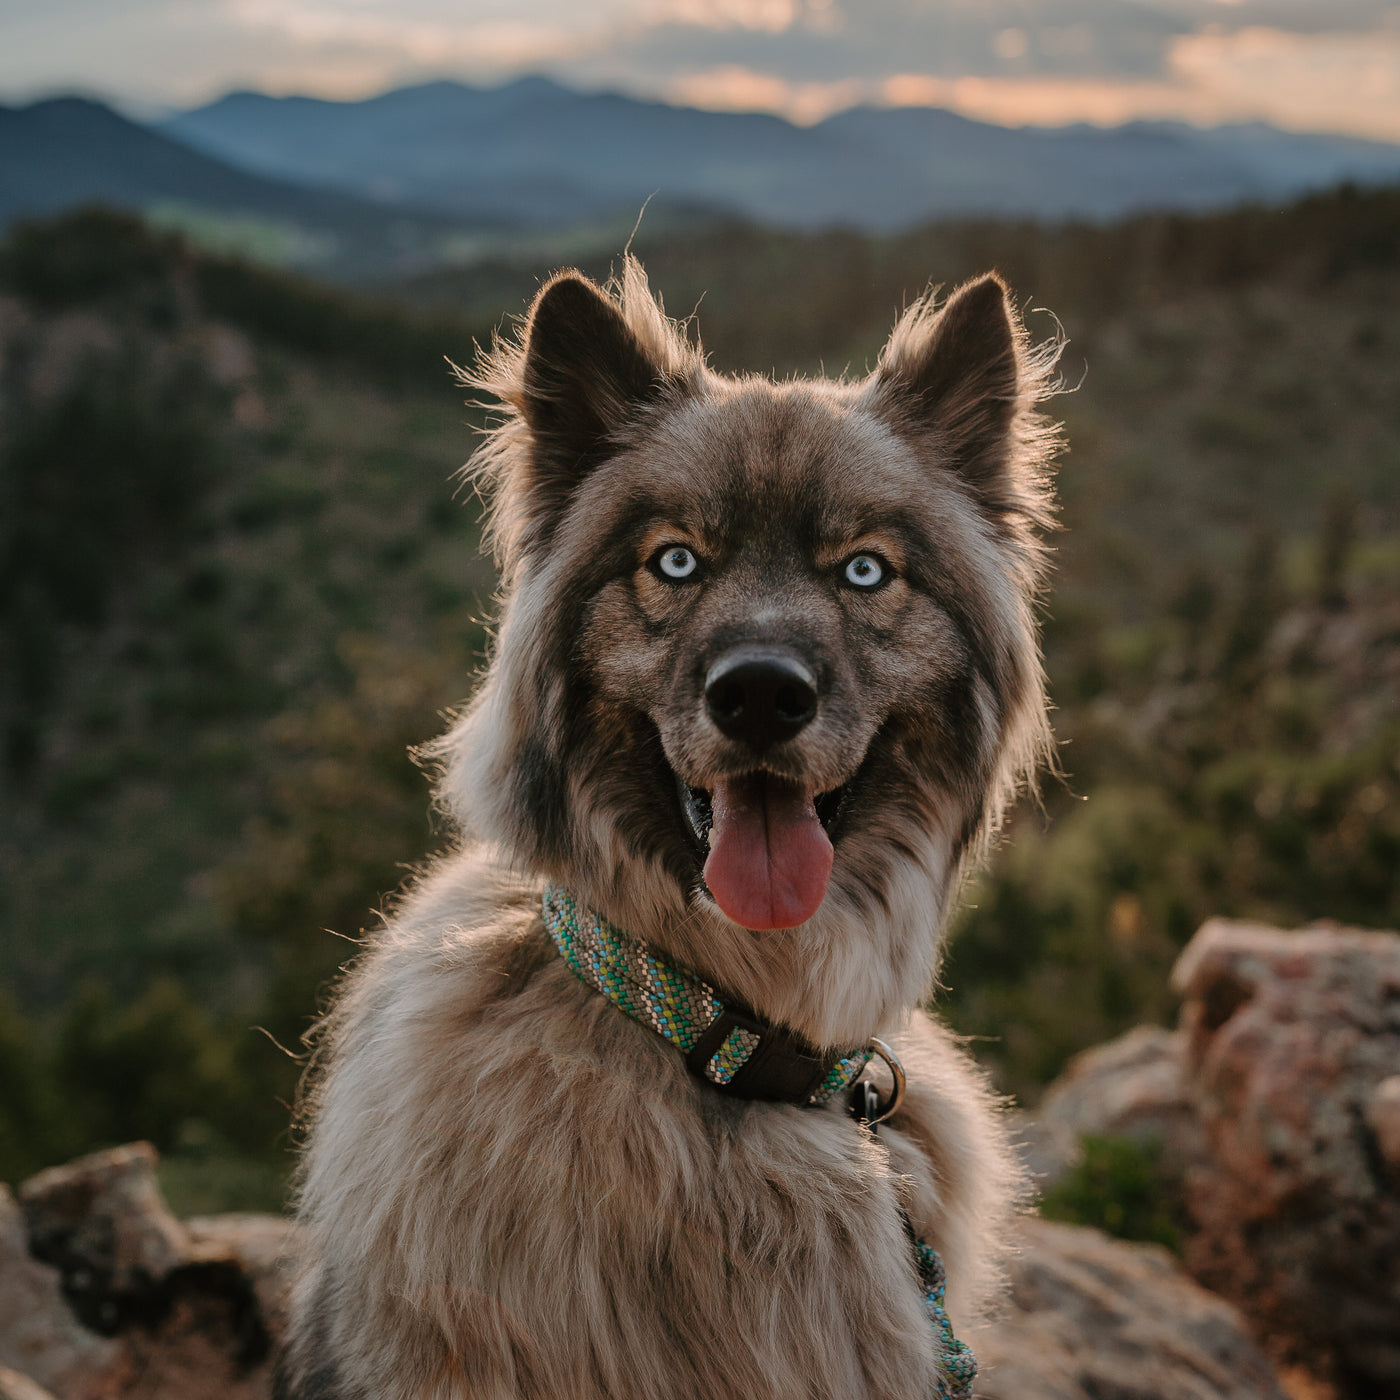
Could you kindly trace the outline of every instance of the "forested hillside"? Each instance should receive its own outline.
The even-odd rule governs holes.
[[[103,1143],[146,1135],[168,1153],[167,1186],[181,1207],[276,1202],[285,1170],[299,1034],[377,903],[433,845],[426,782],[407,755],[468,692],[485,640],[493,578],[477,554],[476,503],[452,487],[475,424],[446,368],[524,301],[547,268],[532,262],[490,264],[390,290],[374,304],[201,255],[120,217],[95,213],[15,231],[0,255],[0,1179]],[[1048,659],[1064,773],[1021,809],[990,873],[971,890],[946,969],[943,1008],[1012,1090],[1030,1097],[1069,1053],[1141,1018],[1168,1017],[1164,969],[1200,920],[1214,913],[1396,925],[1400,911],[1400,192],[1340,192],[1279,211],[1138,220],[1110,227],[937,226],[892,238],[776,235],[742,225],[636,244],[672,314],[690,315],[719,368],[863,373],[901,305],[925,286],[999,266],[1024,300],[1033,336],[1066,333],[1065,392],[1052,406],[1068,425],[1056,582],[1046,606]]]

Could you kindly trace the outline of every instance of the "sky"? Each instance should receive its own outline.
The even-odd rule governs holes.
[[[76,90],[140,107],[194,106],[238,88],[354,99],[408,83],[446,77],[493,85],[524,73],[546,73],[585,90],[607,89],[708,108],[775,111],[804,124],[858,103],[941,106],[1002,124],[1118,123],[1136,118],[1176,118],[1201,123],[1261,119],[1295,130],[1333,131],[1400,142],[1400,4],[1373,0],[0,0],[0,101],[15,103]]]

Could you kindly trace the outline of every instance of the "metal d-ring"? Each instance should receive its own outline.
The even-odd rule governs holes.
[[[891,1072],[893,1083],[892,1094],[887,1104],[876,1117],[866,1120],[866,1126],[871,1127],[886,1120],[897,1111],[905,1095],[906,1083],[906,1075],[901,1062],[891,1047],[881,1039],[872,1037],[868,1047],[885,1062]]]

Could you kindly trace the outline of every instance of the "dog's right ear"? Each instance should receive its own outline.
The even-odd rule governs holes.
[[[576,272],[558,273],[537,295],[528,316],[519,408],[532,440],[529,492],[531,511],[553,518],[588,472],[616,448],[618,433],[666,392],[664,371],[650,359],[616,307],[593,282]]]

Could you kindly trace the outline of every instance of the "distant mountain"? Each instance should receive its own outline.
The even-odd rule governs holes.
[[[1046,220],[1109,219],[1144,209],[1208,209],[1248,201],[1278,201],[1342,180],[1400,182],[1400,147],[1245,126],[1201,130],[1177,124],[1007,129],[933,109],[852,109],[806,129],[767,114],[702,112],[610,94],[579,94],[545,78],[527,78],[491,90],[442,81],[351,103],[239,93],[147,128],[94,101],[65,97],[0,111],[0,223],[96,202],[132,209],[215,247],[350,280],[404,276],[503,253],[549,261],[579,257],[582,245],[616,251],[646,200],[650,233],[728,215],[795,230],[840,225],[884,232],[947,216],[985,215]]]
[[[442,81],[351,103],[239,93],[161,123],[162,132],[260,174],[473,217],[561,225],[637,207],[650,195],[712,207],[778,226],[813,227],[837,223],[884,231],[940,216],[979,214],[1042,218],[1110,218],[1147,208],[1205,209],[1250,200],[1280,199],[1347,179],[1365,183],[1400,181],[1400,146],[1246,126],[1199,129],[1172,123],[1137,123],[1119,128],[1002,128],[933,109],[852,109],[806,129],[771,115],[697,111],[610,94],[581,94],[537,76],[488,90]]]
[[[462,228],[462,218],[385,206],[344,191],[308,187],[236,167],[120,115],[99,102],[70,97],[44,101],[20,108],[0,107],[0,228],[17,217],[53,214],[81,204],[102,203],[164,217],[168,223],[223,222],[251,237],[261,228],[269,239],[282,233],[292,261],[310,262],[331,271],[351,272],[397,264],[407,268],[435,261],[434,245]]]

